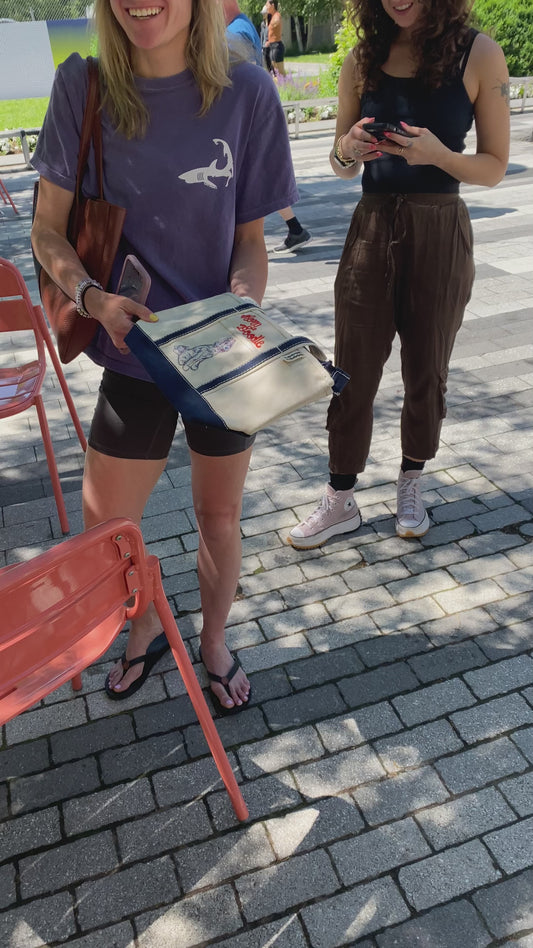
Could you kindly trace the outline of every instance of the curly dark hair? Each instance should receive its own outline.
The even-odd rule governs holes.
[[[424,16],[420,27],[413,31],[412,38],[415,55],[418,61],[417,78],[430,88],[437,88],[458,69],[462,51],[467,45],[470,31],[469,18],[473,0],[417,0],[424,5]],[[374,88],[379,85],[381,68],[388,58],[390,47],[400,29],[385,11],[380,0],[347,0],[348,14],[356,29],[358,43],[354,50],[355,59],[359,67],[365,88]]]

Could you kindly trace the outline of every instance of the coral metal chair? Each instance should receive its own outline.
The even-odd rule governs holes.
[[[6,567],[0,573],[0,726],[39,701],[66,681],[71,680],[74,689],[81,689],[81,672],[104,653],[117,636],[126,621],[140,615],[153,602],[217,767],[238,818],[244,821],[248,812],[164,592],[157,558],[146,554],[141,531],[131,520],[117,518],[90,529],[84,534],[66,540],[28,562]],[[133,597],[135,602],[129,609],[126,603]]]
[[[19,214],[18,210],[15,205],[6,187],[1,178],[0,179],[0,196],[5,204],[9,203],[17,215]]]
[[[43,441],[61,527],[64,533],[69,532],[69,525],[41,391],[46,368],[45,343],[49,353],[82,448],[86,450],[86,440],[53,343],[41,307],[33,305],[25,282],[17,266],[0,257],[0,333],[32,330],[34,334],[37,358],[25,364],[0,368],[0,419],[18,414],[34,405],[37,411]]]

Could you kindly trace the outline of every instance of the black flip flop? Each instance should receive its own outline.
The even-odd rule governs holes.
[[[234,661],[232,666],[226,676],[219,676],[209,671],[202,660],[201,648],[199,648],[199,657],[203,664],[210,681],[223,685],[228,695],[233,700],[228,687],[230,682],[237,672],[242,666],[238,658],[230,653]],[[210,696],[218,713],[222,715],[232,715],[240,712],[244,710],[250,705],[251,699],[251,687],[250,689],[248,699],[240,705],[235,704],[229,708],[223,704],[215,693],[210,688]]]
[[[160,660],[170,647],[164,632],[154,639],[148,647],[147,651],[144,655],[128,660],[127,660],[125,651],[121,657],[122,668],[124,673],[130,668],[137,664],[144,663],[144,667],[141,674],[127,689],[120,691],[116,691],[110,686],[109,675],[106,677],[105,686],[105,691],[108,697],[113,700],[122,700],[127,698],[134,694],[141,688],[153,667]]]

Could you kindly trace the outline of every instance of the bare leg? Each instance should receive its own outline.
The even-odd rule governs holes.
[[[225,643],[225,624],[234,598],[241,565],[241,549],[240,524],[242,493],[252,448],[242,453],[226,457],[207,457],[191,451],[191,464],[193,499],[199,534],[198,570],[203,618],[203,627],[201,635],[202,657],[209,671],[224,677],[232,666],[233,661]],[[239,669],[229,685],[231,699],[222,685],[211,682],[212,690],[226,707],[240,705],[248,699],[250,685],[243,670]]]
[[[117,516],[127,517],[140,524],[145,505],[166,464],[166,460],[135,460],[111,457],[87,447],[83,484],[83,515],[86,529]],[[132,623],[125,656],[129,659],[145,654],[147,646],[162,631],[154,608],[151,604],[146,612]],[[114,690],[124,690],[143,672],[143,663],[135,665],[124,674],[121,662],[117,662],[110,674],[110,683]]]

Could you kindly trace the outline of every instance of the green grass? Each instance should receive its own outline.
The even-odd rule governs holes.
[[[329,63],[330,53],[321,53],[311,53],[291,55],[285,55],[285,62],[287,63],[294,62],[327,64]]]
[[[16,100],[8,100],[0,101],[0,130],[5,130],[21,128],[38,128],[42,125],[49,99],[45,98],[35,98]]]

